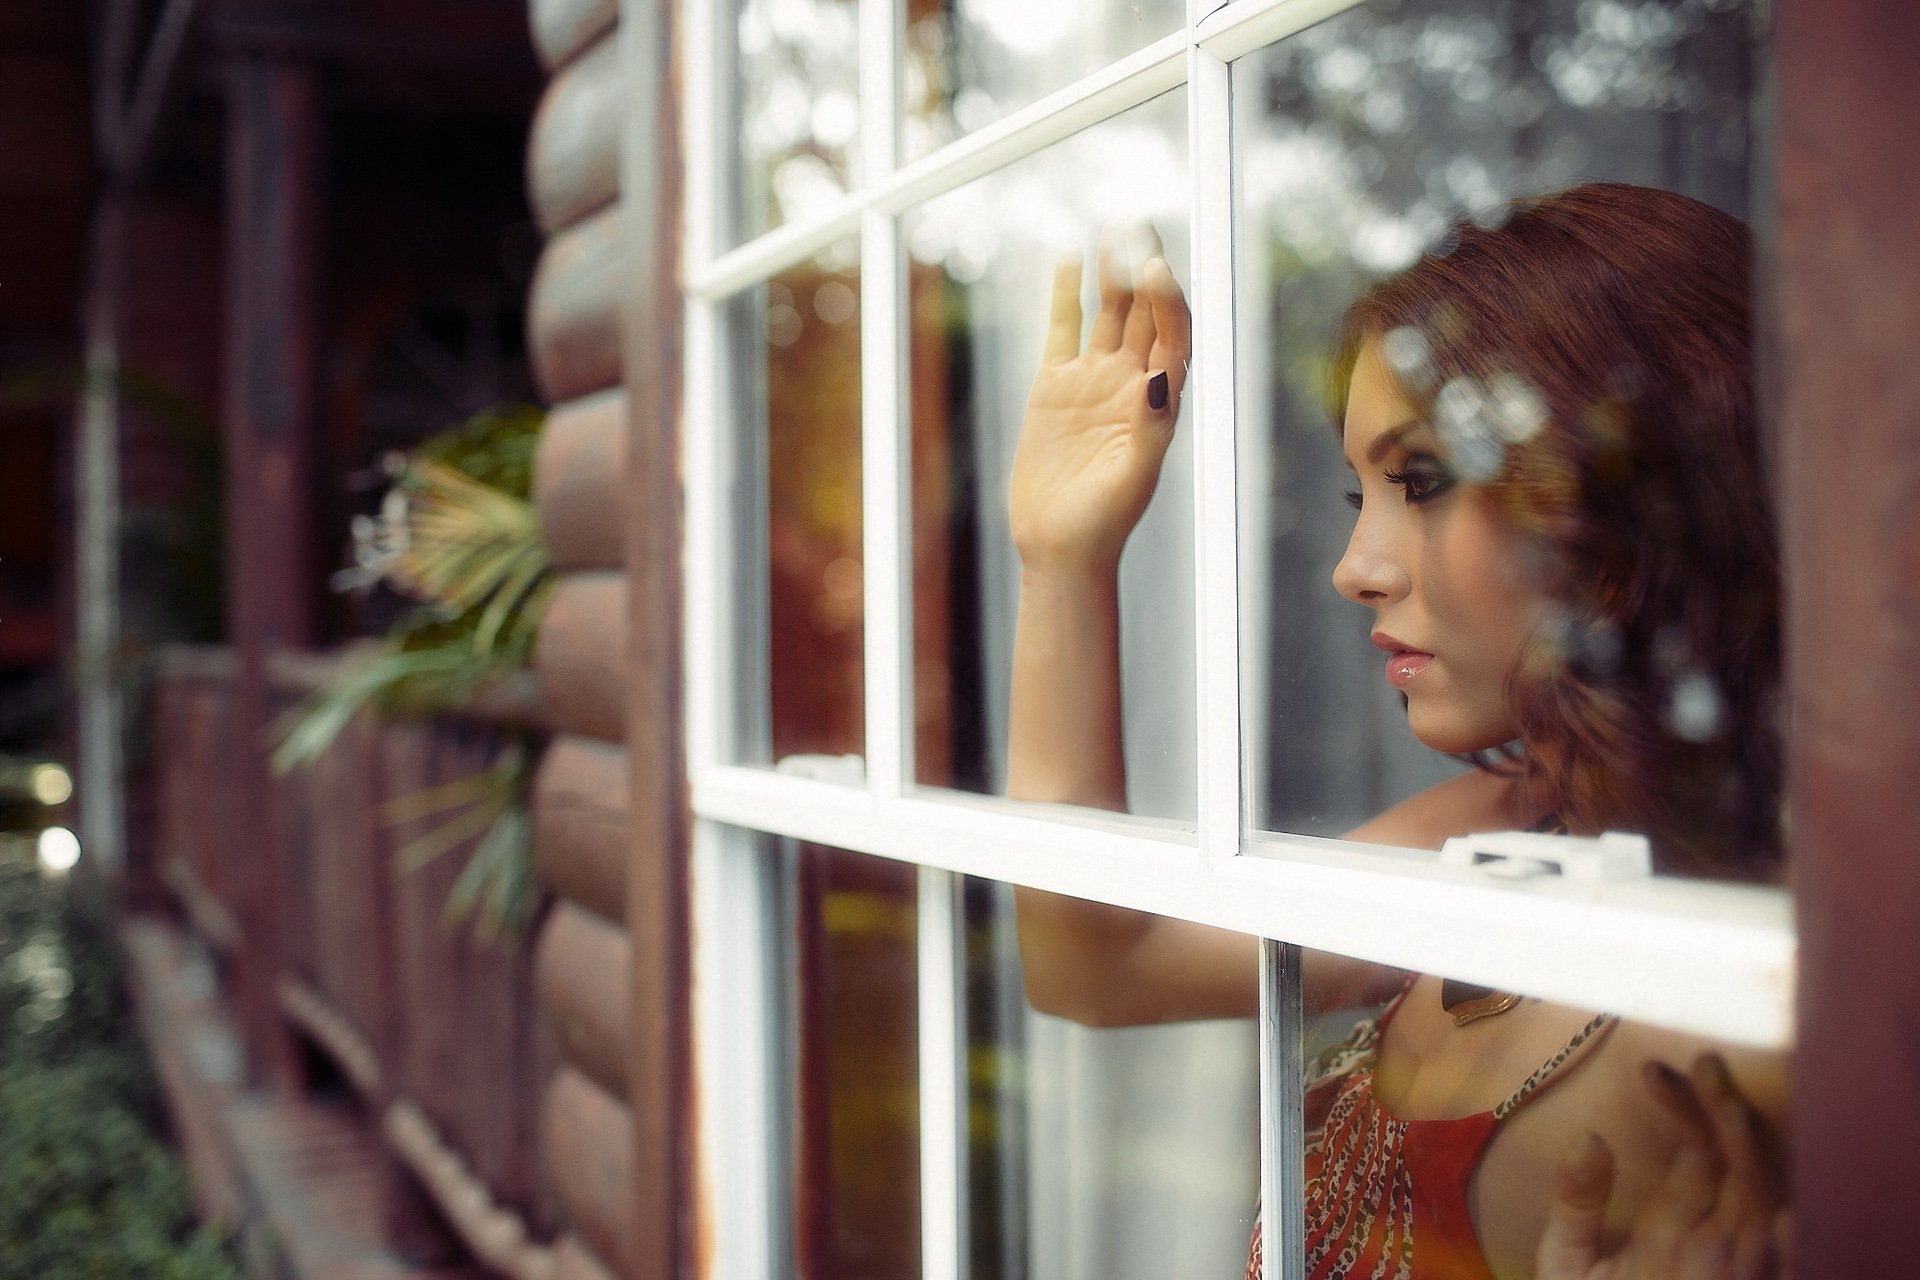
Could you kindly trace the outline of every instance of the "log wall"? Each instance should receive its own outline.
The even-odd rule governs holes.
[[[529,335],[535,373],[551,410],[536,465],[535,500],[558,580],[542,629],[535,667],[555,734],[540,766],[534,794],[535,857],[542,884],[555,896],[535,953],[535,987],[566,1064],[545,1088],[540,1139],[566,1227],[555,1250],[556,1268],[565,1276],[677,1276],[672,1241],[647,1240],[635,1208],[676,1193],[639,1175],[641,1147],[633,1099],[644,1091],[646,1056],[635,1027],[636,975],[664,979],[639,958],[628,926],[633,849],[629,726],[637,673],[651,683],[657,671],[635,672],[627,531],[635,519],[627,488],[634,421],[627,382],[625,311],[634,288],[633,210],[621,184],[623,131],[633,116],[632,85],[622,64],[621,6],[608,0],[531,0],[531,24],[550,81],[535,118],[527,160],[528,200],[547,239],[529,301]]]

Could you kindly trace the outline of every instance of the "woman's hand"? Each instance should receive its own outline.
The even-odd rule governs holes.
[[[1634,1219],[1624,1242],[1609,1248],[1604,1225],[1615,1172],[1612,1150],[1597,1134],[1590,1134],[1562,1165],[1536,1263],[1537,1280],[1772,1280],[1784,1274],[1787,1219],[1775,1170],[1771,1169],[1762,1121],[1735,1088],[1725,1064],[1716,1053],[1700,1056],[1688,1077],[1659,1062],[1646,1063],[1647,1086],[1658,1106],[1676,1125],[1680,1140],[1664,1177]]]
[[[1178,411],[1191,345],[1189,312],[1179,286],[1153,240],[1150,256],[1135,273],[1127,259],[1120,234],[1110,228],[1100,237],[1099,266],[1101,303],[1084,350],[1081,346],[1080,261],[1077,255],[1062,260],[1055,269],[1050,322],[1042,364],[1035,378],[1015,455],[1011,500],[1011,533],[1027,570],[1110,573],[1153,492]]]

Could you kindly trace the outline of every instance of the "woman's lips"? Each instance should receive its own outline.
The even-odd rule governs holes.
[[[1385,677],[1394,687],[1404,689],[1425,670],[1432,660],[1432,655],[1423,652],[1408,650],[1398,650],[1390,653],[1385,664]]]
[[[1403,689],[1423,672],[1433,660],[1433,654],[1412,648],[1395,638],[1382,632],[1376,632],[1370,637],[1374,645],[1388,653],[1385,668],[1386,679],[1395,687]]]

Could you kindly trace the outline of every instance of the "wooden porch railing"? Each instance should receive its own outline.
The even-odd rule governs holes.
[[[224,820],[243,753],[268,749],[232,732],[234,661],[225,649],[172,650],[163,661],[153,716],[160,803],[157,871],[188,919],[230,973],[257,961],[245,951],[239,888],[253,871],[242,859],[276,859],[269,882],[286,886],[277,910],[284,963],[270,980],[284,1028],[311,1051],[306,1061],[344,1081],[385,1136],[396,1166],[432,1201],[478,1259],[499,1273],[527,1280],[554,1275],[555,1198],[540,1170],[542,1101],[560,1061],[557,1041],[536,1000],[534,925],[517,938],[488,942],[446,917],[447,896],[474,844],[469,840],[415,870],[402,872],[397,854],[443,815],[393,824],[384,815],[389,803],[483,771],[502,748],[502,726],[538,727],[542,715],[530,681],[497,689],[457,716],[401,721],[362,712],[318,759],[271,782],[269,839],[263,848],[242,848]],[[268,668],[273,713],[285,712],[352,658],[340,655],[282,654]]]

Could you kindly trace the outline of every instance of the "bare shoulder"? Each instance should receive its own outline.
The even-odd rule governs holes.
[[[1475,769],[1430,787],[1402,801],[1347,833],[1350,839],[1411,848],[1437,849],[1449,838],[1478,831],[1513,829],[1526,825],[1534,817],[1522,807],[1516,783],[1510,778]]]

